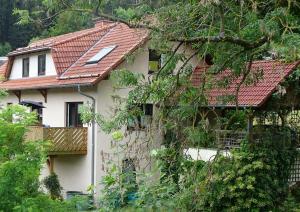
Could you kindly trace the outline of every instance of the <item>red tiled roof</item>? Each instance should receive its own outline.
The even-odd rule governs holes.
[[[140,30],[130,28],[123,24],[120,24],[110,30],[107,34],[102,37],[101,41],[97,42],[89,51],[73,64],[66,72],[62,74],[62,77],[68,77],[76,75],[89,74],[98,74],[102,75],[106,73],[120,64],[125,56],[133,52],[145,39],[147,35],[144,30]],[[109,56],[105,57],[96,64],[85,65],[87,61],[99,52],[102,48],[114,45],[118,46],[109,54]]]
[[[131,53],[148,39],[148,31],[144,29],[133,29],[124,24],[118,23],[106,23],[104,24],[97,24],[94,28],[80,31],[37,41],[31,44],[27,47],[18,49],[8,54],[10,61],[13,61],[14,56],[47,49],[51,49],[53,59],[57,73],[57,77],[42,77],[13,80],[8,80],[0,83],[0,88],[11,89],[28,89],[53,87],[57,86],[77,84],[95,84],[105,77],[109,72],[123,62],[126,56]],[[118,46],[109,54],[96,64],[92,65],[86,65],[87,60],[99,52],[103,48],[112,45]],[[8,78],[10,70],[8,65],[4,68],[0,67],[0,75],[4,75]]]
[[[254,107],[258,107],[262,105],[276,90],[281,82],[289,75],[290,75],[299,64],[300,62],[296,62],[287,64],[278,61],[270,60],[264,61],[257,61],[253,62],[251,70],[249,76],[253,76],[253,79],[257,79],[256,82],[250,82],[247,84],[247,80],[242,84],[238,93],[238,106]],[[215,84],[229,80],[229,83],[224,87],[214,85],[212,89],[207,92],[207,96],[210,106],[223,106],[232,107],[236,105],[234,100],[225,101],[226,97],[231,96],[235,96],[238,84],[240,84],[242,80],[241,76],[237,78],[231,77],[233,76],[232,71],[226,70],[218,74],[207,73],[209,66],[197,66],[194,71],[191,78],[192,83],[194,86],[198,86],[208,78],[213,79],[212,81],[216,82]],[[261,75],[261,78],[256,76]]]
[[[64,42],[60,42],[57,44],[53,45],[52,51],[52,55],[58,74],[61,74],[74,63],[98,41],[108,32],[109,28],[105,28],[107,29],[102,29],[95,31],[91,33],[88,33],[83,36],[82,35],[71,39]]]
[[[6,81],[5,83],[0,84],[0,88],[4,88],[8,90],[18,90],[35,89],[50,88],[69,87],[79,85],[91,85],[96,81],[98,77],[94,76],[89,77],[73,78],[75,79],[61,80],[59,79],[55,76],[45,76],[43,77],[36,77],[28,79],[19,79]]]

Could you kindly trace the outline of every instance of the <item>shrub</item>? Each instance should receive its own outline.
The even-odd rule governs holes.
[[[62,187],[61,187],[59,182],[58,177],[55,173],[52,173],[43,180],[43,184],[44,184],[46,188],[49,192],[52,199],[62,199],[62,197],[61,193]]]

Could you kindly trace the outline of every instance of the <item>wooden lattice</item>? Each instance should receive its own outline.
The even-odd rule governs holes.
[[[241,143],[245,138],[246,134],[246,132],[242,131],[219,130],[217,132],[216,130],[217,139],[219,146],[222,149],[228,149],[239,148]],[[292,166],[289,180],[290,183],[299,182],[300,182],[300,157],[298,157]]]
[[[239,148],[241,143],[246,137],[246,132],[242,131],[221,130],[220,130],[216,131],[217,138],[217,142],[218,142],[220,148],[224,149],[228,149]]]
[[[87,132],[87,128],[66,128],[60,127],[62,128],[56,127],[45,128],[39,127],[33,127],[29,129],[29,130],[26,136],[27,140],[41,140],[50,141],[52,144],[49,150],[48,155],[75,154],[87,154],[87,138],[88,140]]]
[[[295,161],[295,162],[291,168],[290,179],[289,177],[289,182],[300,182],[300,158],[298,157]]]

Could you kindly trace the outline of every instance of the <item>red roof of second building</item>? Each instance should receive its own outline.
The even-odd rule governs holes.
[[[249,77],[253,77],[248,84],[246,79],[241,85],[242,77],[234,78],[232,73],[230,70],[226,70],[218,74],[212,74],[207,71],[210,66],[199,66],[195,69],[191,78],[192,83],[194,86],[198,86],[202,83],[206,81],[210,78],[214,83],[213,87],[207,91],[207,95],[208,101],[210,106],[222,106],[231,107],[236,106],[235,100],[230,99],[230,95],[235,98],[238,85],[241,84],[237,97],[237,101],[239,106],[253,107],[258,107],[262,105],[276,90],[281,82],[288,76],[293,72],[300,62],[296,62],[287,64],[278,61],[270,60],[264,61],[257,61],[253,62]],[[228,84],[223,86],[217,85],[218,84],[226,82],[227,80]]]

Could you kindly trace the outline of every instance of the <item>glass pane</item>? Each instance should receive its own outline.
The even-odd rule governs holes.
[[[116,48],[116,45],[114,45],[112,46],[106,47],[102,49],[94,56],[86,62],[88,64],[92,64],[97,63],[103,58]]]
[[[161,66],[161,55],[159,54],[154,50],[151,50],[150,48],[149,53],[149,72],[155,72],[159,71],[159,70]]]
[[[83,124],[80,117],[79,110],[80,110],[79,108],[84,104],[81,102],[70,102],[72,103],[67,103],[67,127],[82,127],[83,125]]]
[[[28,77],[29,75],[29,58],[24,58],[23,61],[23,69],[22,76],[24,77]]]
[[[38,75],[45,75],[46,61],[46,55],[39,55],[38,58]]]

